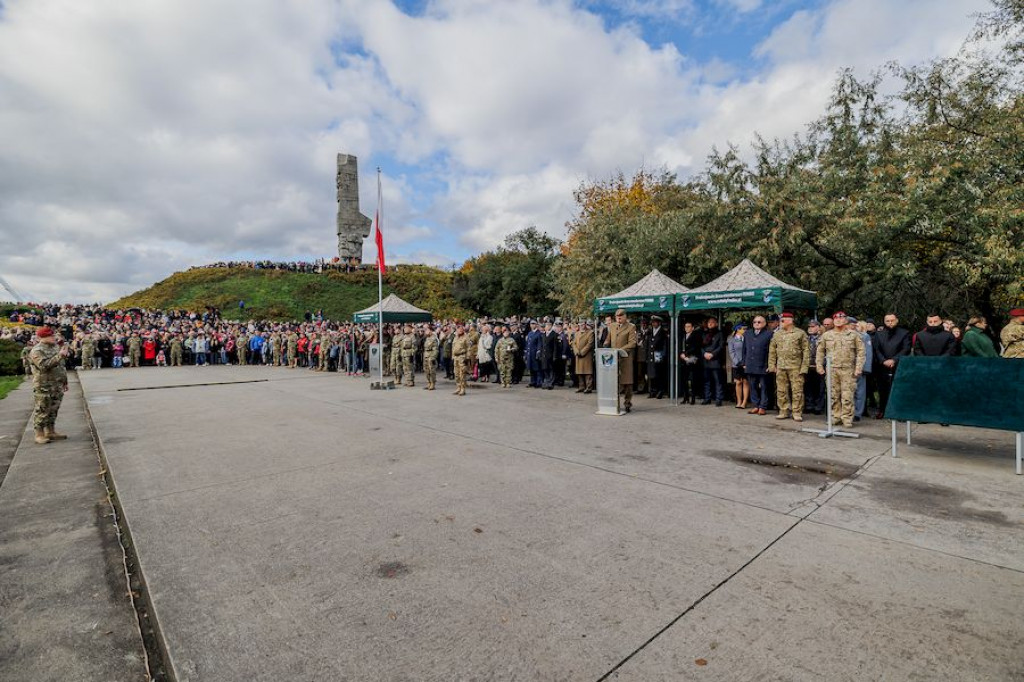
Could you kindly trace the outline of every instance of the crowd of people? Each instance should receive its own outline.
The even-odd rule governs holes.
[[[190,270],[197,270],[219,268],[241,268],[259,270],[272,270],[313,274],[327,272],[350,272],[373,269],[377,267],[374,263],[363,264],[356,260],[345,261],[335,256],[333,259],[320,258],[313,261],[282,261],[260,260],[232,261],[222,261],[191,267]]]
[[[1014,309],[1009,324],[996,337],[984,317],[974,316],[962,327],[937,315],[928,316],[926,326],[915,333],[902,326],[896,314],[886,314],[880,327],[870,318],[859,320],[840,311],[798,327],[792,314],[756,315],[748,321],[723,323],[715,316],[682,319],[676,341],[661,316],[641,316],[634,325],[623,310],[598,322],[514,317],[499,320],[453,321],[411,325],[384,324],[381,355],[382,373],[398,384],[414,387],[416,374],[424,372],[428,391],[435,389],[437,372],[456,382],[456,393],[464,395],[467,382],[500,383],[505,389],[522,383],[539,391],[570,387],[583,394],[594,391],[595,348],[620,349],[620,393],[629,412],[634,391],[659,400],[669,395],[671,353],[677,354],[678,395],[683,404],[723,405],[726,400],[756,416],[778,409],[777,417],[802,421],[804,413],[820,414],[826,411],[826,370],[833,381],[833,420],[848,427],[865,416],[882,418],[898,364],[907,355],[1024,358],[1024,309]],[[225,320],[215,307],[199,312],[179,310],[113,310],[97,305],[44,305],[10,313],[14,327],[4,327],[0,335],[24,344],[25,371],[30,371],[35,323],[50,326],[64,346],[61,352],[65,369],[97,370],[155,366],[262,365],[369,375],[370,349],[378,343],[379,325],[330,321],[312,313],[300,322]]]

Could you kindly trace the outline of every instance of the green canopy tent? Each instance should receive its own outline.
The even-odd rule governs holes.
[[[670,318],[670,342],[675,345],[678,323],[675,302],[678,296],[687,293],[689,289],[654,269],[640,280],[618,293],[596,299],[594,305],[595,313],[599,316],[612,313],[620,308],[632,313],[641,313],[645,312],[667,314]],[[670,400],[675,402],[677,394],[677,353],[670,352]]]
[[[689,311],[697,311],[713,309],[771,309],[778,313],[786,309],[817,310],[817,296],[815,292],[798,288],[776,278],[754,264],[748,258],[743,261],[726,273],[709,283],[676,295],[675,306],[677,314],[685,314]]]
[[[353,322],[358,323],[379,323],[378,316],[379,311],[383,311],[383,323],[426,322],[432,321],[432,313],[415,307],[394,294],[390,294],[379,303],[353,314]]]
[[[618,293],[596,299],[594,305],[594,310],[598,315],[609,314],[621,308],[631,313],[646,312],[671,314],[674,309],[674,298],[676,294],[688,292],[688,288],[671,279],[655,269],[640,280]]]

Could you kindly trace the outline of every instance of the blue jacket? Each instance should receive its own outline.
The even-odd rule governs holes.
[[[528,366],[532,368],[540,368],[540,354],[543,337],[543,333],[538,330],[531,330],[526,337],[525,356],[525,360]]]
[[[259,335],[254,335],[249,343],[249,349],[253,351],[262,351],[265,341],[263,337]]]
[[[744,359],[745,369],[748,374],[767,374],[769,346],[774,333],[770,330],[764,329],[759,333],[752,329],[748,329],[744,336]]]

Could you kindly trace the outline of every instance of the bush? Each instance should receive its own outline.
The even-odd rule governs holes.
[[[21,359],[21,352],[22,348],[21,344],[9,339],[0,339],[0,376],[7,376],[23,374],[23,367]]]

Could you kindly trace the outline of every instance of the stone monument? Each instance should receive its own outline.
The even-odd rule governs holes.
[[[338,254],[341,261],[361,263],[363,240],[369,235],[372,221],[361,213],[359,207],[358,176],[357,158],[352,155],[338,153],[337,158],[337,199],[338,205],[337,222]]]

